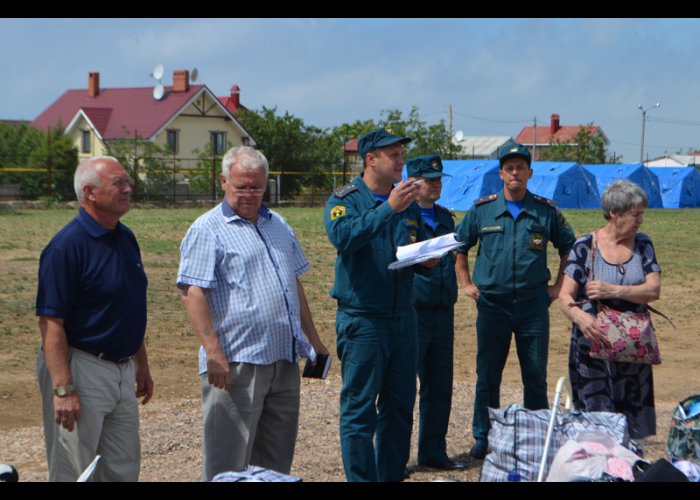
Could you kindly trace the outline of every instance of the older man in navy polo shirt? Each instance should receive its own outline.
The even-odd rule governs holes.
[[[146,295],[147,281],[134,233],[118,220],[130,209],[130,188],[128,174],[115,158],[98,156],[81,163],[75,171],[74,186],[80,206],[78,216],[57,233],[41,254],[36,308],[42,339],[42,347],[37,358],[37,374],[42,395],[45,437],[50,481],[75,481],[97,455],[101,456],[91,480],[99,481],[138,481],[140,462],[140,448],[137,397],[143,397],[144,404],[152,397],[153,388],[144,341],[146,322]]]

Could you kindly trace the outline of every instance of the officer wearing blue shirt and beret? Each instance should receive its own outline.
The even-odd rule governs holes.
[[[498,408],[501,378],[509,350],[511,337],[514,332],[524,390],[524,407],[534,410],[548,407],[546,382],[549,336],[549,305],[557,298],[562,284],[564,267],[575,239],[573,230],[551,200],[532,194],[527,188],[528,180],[532,177],[531,156],[527,148],[519,144],[501,151],[499,175],[504,185],[503,191],[477,200],[456,229],[457,239],[466,244],[457,256],[456,271],[460,285],[466,295],[477,302],[477,378],[472,431],[475,441],[469,455],[481,460],[487,454],[489,423],[488,407]],[[559,251],[560,263],[554,285],[548,285],[551,276],[547,266],[546,252],[548,241]],[[469,274],[467,251],[478,242],[479,246],[475,262],[473,278]]]
[[[358,148],[364,164],[364,172],[330,197],[325,210],[325,228],[330,241],[337,250],[335,281],[330,295],[338,302],[336,321],[337,347],[343,383],[340,395],[340,441],[345,474],[348,481],[402,481],[405,476],[405,468],[409,455],[415,393],[417,342],[412,281],[415,269],[428,269],[420,265],[390,271],[387,266],[394,261],[397,247],[425,239],[419,207],[415,203],[419,187],[410,179],[400,183],[404,162],[403,145],[412,139],[397,136],[381,128],[359,137]]]
[[[419,402],[418,464],[445,470],[457,470],[466,468],[466,464],[454,461],[447,456],[446,439],[451,409],[453,376],[454,307],[457,300],[457,285],[455,273],[455,254],[451,252],[441,258],[438,265],[425,274],[416,274],[413,281],[418,325],[418,374],[420,383]],[[454,214],[446,208],[435,203],[441,197],[442,177],[450,175],[443,172],[441,158],[436,155],[426,155],[409,159],[406,164],[407,175],[421,180],[417,202],[421,209],[423,224],[427,237],[431,238],[453,233],[455,228]]]
[[[41,254],[36,308],[42,339],[42,347],[37,358],[37,373],[42,396],[45,439],[50,481],[75,481],[97,455],[102,456],[91,478],[95,481],[137,481],[139,476],[140,450],[137,397],[143,397],[144,404],[152,397],[153,389],[144,340],[147,316],[146,294],[147,283],[136,238],[130,229],[118,221],[130,208],[130,187],[128,174],[117,160],[111,157],[96,157],[85,161],[76,168],[74,186],[80,206],[78,216],[57,233]]]

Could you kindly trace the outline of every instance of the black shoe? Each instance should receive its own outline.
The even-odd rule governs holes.
[[[471,449],[469,453],[470,456],[476,459],[483,460],[487,453],[488,443],[485,441],[478,440]]]
[[[469,464],[454,461],[448,458],[441,461],[432,462],[419,463],[419,465],[436,469],[451,471],[458,470],[463,470],[467,468]]]

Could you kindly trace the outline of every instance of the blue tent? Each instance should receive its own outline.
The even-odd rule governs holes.
[[[451,210],[469,210],[475,200],[483,196],[499,192],[504,188],[499,175],[499,160],[444,160],[443,165],[443,171],[452,177],[443,177],[443,183],[442,194],[439,203]]]
[[[438,203],[451,210],[469,210],[475,200],[483,196],[501,191],[504,186],[499,176],[499,160],[443,160],[443,171],[451,176],[442,177],[442,193]],[[403,178],[406,179],[406,170],[404,166]]]
[[[528,188],[531,192],[555,201],[560,208],[586,209],[601,208],[600,196],[594,175],[579,164],[574,162],[532,162],[533,175],[528,184]]]
[[[656,174],[659,180],[664,208],[675,208],[700,207],[700,173],[693,167],[681,167],[677,168],[665,167],[650,167],[651,171]]]
[[[583,165],[583,167],[592,173],[596,178],[598,190],[601,196],[608,185],[618,179],[627,179],[637,184],[646,192],[649,204],[649,208],[663,208],[661,192],[659,182],[659,178],[648,168],[639,162],[635,164],[607,164]]]

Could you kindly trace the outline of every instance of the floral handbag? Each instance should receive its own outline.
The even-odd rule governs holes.
[[[597,322],[606,333],[610,344],[609,348],[598,342],[591,342],[591,349],[589,354],[591,358],[622,362],[654,364],[661,364],[661,359],[656,336],[650,313],[652,311],[662,316],[675,327],[669,318],[659,311],[646,304],[644,312],[618,311],[598,301]],[[594,261],[597,246],[595,233],[593,232],[591,258],[591,266],[589,272],[589,279],[593,280]]]
[[[611,345],[609,348],[598,342],[591,342],[590,357],[598,359],[626,362],[660,364],[661,360],[656,335],[649,311],[639,312],[620,312],[599,302],[599,310],[597,316],[598,324],[606,334]]]

